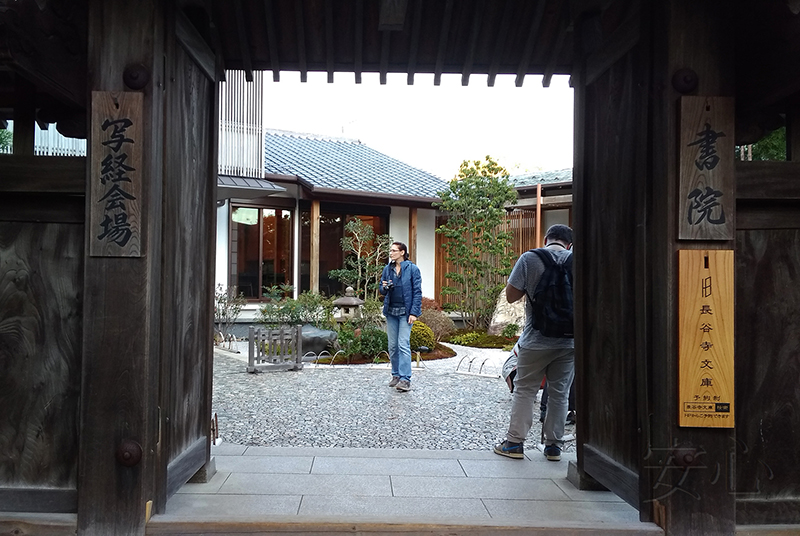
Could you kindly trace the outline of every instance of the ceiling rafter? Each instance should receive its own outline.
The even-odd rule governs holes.
[[[452,16],[454,0],[446,0],[444,13],[442,19],[441,31],[438,46],[435,66],[434,71],[434,85],[439,86],[441,82],[441,78],[449,33],[452,20]]]
[[[273,10],[273,4],[272,0],[264,0],[265,19],[271,67],[273,72],[273,82],[280,82],[280,67],[276,28]]]
[[[243,71],[245,72],[245,77],[248,82],[253,82],[253,72],[252,61],[249,46],[249,40],[247,34],[243,7],[242,6],[242,0],[235,0],[234,6],[239,45],[242,56]]]
[[[542,1],[537,4],[532,21],[529,28],[530,28],[520,61],[518,65],[515,83],[516,87],[522,87],[524,78],[528,70],[536,40],[543,17],[544,12],[545,2]]]
[[[205,11],[208,18],[208,24],[212,47],[216,53],[217,65],[217,79],[222,82],[226,82],[225,69],[224,53],[219,30],[214,18],[214,11],[212,8],[212,0],[205,0]]]
[[[298,64],[301,78],[301,82],[307,82],[307,75],[308,71],[307,64],[305,42],[304,17],[303,8],[303,3],[299,1],[294,2],[295,10],[295,16],[297,40]]]
[[[567,3],[563,3],[559,15],[558,29],[555,42],[551,53],[545,67],[542,80],[542,86],[546,88],[549,87],[553,76],[560,53],[566,39],[567,33],[572,31],[572,27]]]
[[[465,59],[462,71],[462,86],[468,86],[469,80],[474,62],[474,58],[478,40],[480,36],[481,25],[484,12],[485,0],[477,0],[472,18],[472,24],[468,46],[468,50]]]
[[[380,84],[384,86],[387,82],[388,63],[391,37],[391,31],[381,31],[382,36],[381,47],[380,72]]]
[[[355,83],[360,84],[362,80],[363,60],[363,31],[364,17],[363,0],[356,0],[355,9],[354,34],[355,43],[354,44],[354,65]]]
[[[414,8],[414,12],[412,21],[409,54],[409,58],[407,72],[407,85],[413,85],[416,68],[417,57],[419,46],[419,42],[421,30],[422,12],[422,6],[423,0],[416,0]]]
[[[333,10],[333,0],[325,0],[325,29],[326,51],[326,60],[327,82],[332,84],[334,81],[334,45]]]
[[[514,12],[514,2],[507,0],[500,26],[498,30],[487,80],[487,85],[493,88],[496,77],[499,71],[500,59],[506,44]]]

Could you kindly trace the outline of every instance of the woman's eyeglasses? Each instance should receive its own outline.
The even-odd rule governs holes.
[[[391,249],[388,251],[393,252],[397,252],[401,250],[397,249]]]

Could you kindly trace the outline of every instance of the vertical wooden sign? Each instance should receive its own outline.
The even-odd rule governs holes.
[[[136,92],[92,92],[91,135],[90,212],[89,219],[90,227],[88,235],[90,256],[111,257],[140,257],[142,253],[142,196],[143,94]]]
[[[734,236],[735,184],[734,169],[734,99],[719,97],[691,97],[683,96],[680,102],[680,160],[679,164],[680,182],[678,194],[679,198],[679,239],[714,240],[732,240]]]
[[[679,426],[734,428],[734,260],[733,250],[680,250],[679,258]]]

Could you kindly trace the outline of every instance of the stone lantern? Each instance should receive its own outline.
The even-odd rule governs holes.
[[[355,296],[354,289],[351,287],[347,287],[345,291],[345,296],[338,298],[333,301],[333,305],[338,308],[338,314],[336,318],[337,321],[342,322],[347,320],[361,317],[361,307],[365,301]]]

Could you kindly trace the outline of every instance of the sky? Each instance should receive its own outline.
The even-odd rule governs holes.
[[[355,84],[353,73],[335,73],[334,84],[327,84],[327,73],[308,73],[308,81],[301,84],[298,72],[282,72],[280,82],[274,83],[270,72],[264,74],[265,101],[264,124],[266,128],[356,139],[381,152],[448,180],[456,176],[462,160],[482,160],[489,154],[513,175],[527,172],[556,170],[572,167],[573,125],[573,90],[568,87],[568,76],[554,76],[550,88],[542,88],[540,76],[527,76],[521,89],[514,85],[515,76],[498,75],[494,87],[487,87],[485,75],[472,75],[468,87],[461,86],[461,75],[442,75],[441,86],[433,86],[433,75],[416,74],[413,86],[407,86],[405,74],[388,74],[386,85],[380,85],[378,73],[363,73],[361,84]]]

